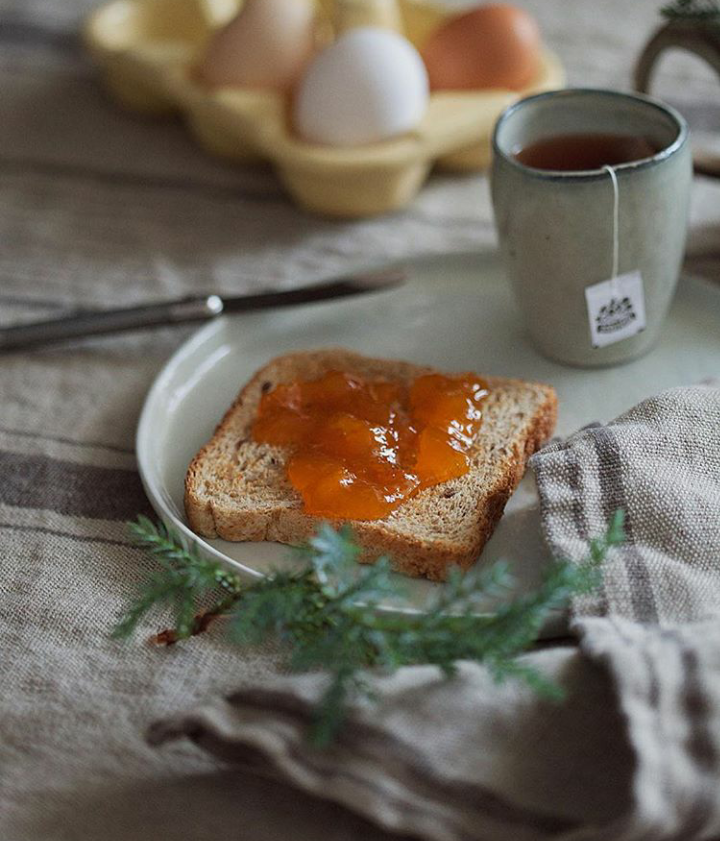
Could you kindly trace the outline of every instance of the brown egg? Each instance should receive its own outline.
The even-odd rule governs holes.
[[[489,4],[453,18],[431,36],[422,51],[428,72],[432,90],[495,88],[518,90],[527,86],[537,74],[539,64],[541,43],[539,27],[534,18],[523,10],[509,4]]]
[[[246,0],[239,14],[211,38],[197,69],[199,77],[208,85],[287,90],[299,79],[314,51],[315,23],[315,8],[313,0]]]

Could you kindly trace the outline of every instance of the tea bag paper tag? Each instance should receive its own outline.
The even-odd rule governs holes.
[[[636,270],[590,286],[586,287],[585,292],[592,346],[597,348],[607,346],[631,337],[645,329],[646,321],[643,281],[640,271]]]

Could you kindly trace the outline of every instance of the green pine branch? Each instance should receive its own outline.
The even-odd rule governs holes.
[[[202,558],[194,549],[188,549],[164,527],[141,517],[131,528],[136,541],[156,557],[161,567],[144,585],[114,630],[115,637],[128,637],[153,607],[169,603],[175,606],[175,629],[162,637],[171,641],[189,636],[199,629],[196,612],[199,600],[214,594],[214,605],[200,617],[228,615],[230,638],[239,645],[256,645],[271,637],[287,646],[289,667],[294,671],[325,670],[329,677],[328,687],[318,705],[311,736],[316,745],[327,745],[342,725],[349,700],[371,695],[363,671],[370,666],[390,672],[406,664],[433,664],[450,677],[462,659],[485,663],[496,679],[519,678],[547,697],[559,697],[559,688],[516,658],[535,642],[550,613],[566,604],[573,595],[591,591],[601,580],[601,566],[611,548],[623,542],[623,515],[618,511],[604,536],[590,542],[587,560],[578,566],[562,560],[551,565],[536,592],[509,599],[514,582],[509,567],[504,563],[475,568],[464,574],[455,569],[424,612],[407,614],[380,612],[378,604],[403,594],[393,578],[387,557],[370,566],[357,564],[359,549],[348,529],[335,530],[325,525],[301,552],[306,564],[299,572],[278,572],[247,586],[221,564]],[[492,614],[478,611],[490,598],[498,605]]]
[[[192,635],[196,628],[198,602],[208,593],[220,592],[208,613],[221,613],[234,601],[242,586],[239,578],[221,565],[201,557],[194,547],[187,548],[162,523],[154,524],[146,517],[140,515],[136,522],[128,525],[135,542],[150,553],[160,563],[160,569],[146,581],[128,609],[114,628],[113,637],[124,638],[131,635],[145,615],[154,607],[169,604],[174,607],[175,620],[173,634],[174,639],[186,638]]]

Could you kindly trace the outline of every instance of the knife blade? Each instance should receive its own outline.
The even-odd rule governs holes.
[[[207,294],[125,308],[101,310],[82,310],[60,318],[0,328],[0,351],[15,350],[80,338],[154,327],[210,320],[226,313],[247,312],[306,304],[390,289],[404,283],[408,275],[402,267],[393,267],[380,270],[357,274],[295,289],[231,296],[220,294]]]

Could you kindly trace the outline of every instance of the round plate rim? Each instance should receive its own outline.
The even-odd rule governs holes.
[[[183,359],[197,349],[223,328],[224,317],[220,316],[195,332],[177,348],[165,363],[156,377],[146,395],[138,422],[135,439],[138,468],[142,485],[154,510],[164,522],[170,521],[176,532],[188,542],[201,545],[204,551],[223,564],[228,564],[248,578],[258,580],[264,577],[262,573],[245,566],[240,562],[229,558],[198,535],[181,519],[174,512],[163,498],[162,493],[155,487],[153,479],[148,475],[146,464],[150,454],[146,451],[150,441],[150,417],[153,407],[153,403],[159,399],[158,395]]]

